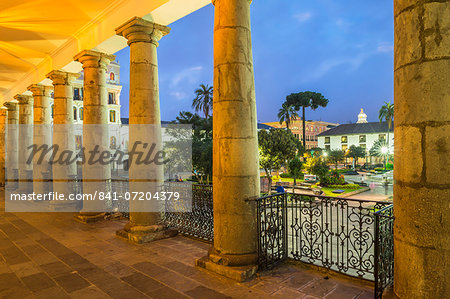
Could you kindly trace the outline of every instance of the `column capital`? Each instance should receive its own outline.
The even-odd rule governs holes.
[[[52,86],[48,86],[41,84],[33,84],[29,86],[28,87],[27,89],[33,93],[33,96],[49,96],[53,88]]]
[[[16,100],[12,100],[12,101],[5,102],[4,105],[8,111],[17,111],[18,107],[18,102]]]
[[[33,100],[33,97],[29,95],[28,95],[19,94],[14,97],[18,102],[19,105],[25,105],[32,104]]]
[[[78,62],[82,63],[83,68],[89,67],[92,68],[102,68],[106,69],[107,65],[112,61],[115,60],[116,56],[114,55],[96,51],[92,50],[84,50],[73,57],[74,61],[78,61]]]
[[[3,106],[1,107],[0,108],[0,117],[6,116],[7,114],[8,108],[4,106]]]
[[[117,35],[125,37],[128,41],[128,45],[135,42],[145,42],[152,43],[158,46],[158,42],[161,38],[169,33],[171,29],[169,27],[152,22],[138,17],[134,17],[119,27],[115,29]]]
[[[80,76],[78,73],[72,73],[59,70],[54,70],[49,73],[45,76],[48,78],[53,81],[53,85],[71,85],[72,82]]]

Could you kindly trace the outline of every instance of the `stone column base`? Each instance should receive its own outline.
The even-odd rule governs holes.
[[[238,282],[243,282],[248,280],[252,278],[256,274],[258,267],[257,265],[237,266],[228,266],[219,264],[212,262],[208,256],[204,257],[196,260],[196,266],[218,274],[234,280]]]
[[[99,221],[104,220],[106,213],[92,214],[94,215],[84,214],[78,213],[78,214],[74,216],[74,219],[79,222],[84,223],[84,224],[91,223]]]
[[[168,238],[176,236],[178,233],[177,229],[168,227],[164,225],[153,225],[149,226],[134,226],[128,227],[127,225],[124,229],[116,231],[116,236],[126,239],[134,243],[140,244]]]

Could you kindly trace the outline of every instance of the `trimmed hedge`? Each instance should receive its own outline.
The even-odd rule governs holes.
[[[340,189],[355,189],[355,190],[360,188],[360,186],[356,184],[347,184],[345,185],[328,185],[327,188]]]
[[[284,178],[293,178],[291,174],[289,173],[283,173],[279,175],[281,176],[279,177]],[[296,179],[303,179],[304,175],[302,174]]]

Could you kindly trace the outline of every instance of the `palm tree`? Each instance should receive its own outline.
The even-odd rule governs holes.
[[[379,111],[379,121],[382,122],[383,120],[387,121],[388,126],[387,137],[387,145],[389,148],[389,131],[391,130],[393,118],[394,118],[394,104],[392,104],[389,102],[385,102],[385,105],[382,106]]]
[[[279,109],[278,116],[280,124],[281,125],[284,121],[286,124],[286,126],[289,130],[291,122],[291,121],[296,120],[298,117],[298,115],[293,105],[289,105],[285,103],[283,103],[281,109]]]
[[[305,91],[307,92],[303,92],[295,93],[291,94],[286,97],[286,104],[294,106],[296,111],[298,111],[302,108],[303,132],[303,145],[306,150],[306,136],[305,113],[305,108],[310,108],[315,111],[319,106],[326,107],[329,101],[322,94],[309,91]]]
[[[205,116],[205,118],[208,118],[210,114],[210,111],[212,111],[213,101],[213,87],[207,85],[201,84],[199,88],[195,90],[196,98],[193,100],[192,107],[197,112],[202,111]]]

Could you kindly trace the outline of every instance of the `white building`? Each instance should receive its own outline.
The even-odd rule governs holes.
[[[393,123],[388,135],[388,126],[387,122],[367,122],[367,116],[361,108],[357,123],[349,124],[343,124],[329,130],[325,131],[318,135],[318,146],[323,149],[328,150],[333,150],[337,149],[346,151],[352,145],[364,147],[367,152],[371,149],[376,140],[382,139],[387,140],[389,134],[389,142],[390,152],[393,153],[394,147],[394,140]]]
[[[121,140],[119,131],[121,126],[120,107],[120,95],[122,88],[120,84],[120,65],[114,61],[108,65],[106,73],[106,87],[108,94],[108,123],[111,124],[110,129],[110,146],[112,150],[119,147],[125,140]],[[75,132],[74,131],[75,138],[75,142],[77,149],[81,149],[82,143],[82,125],[84,116],[83,99],[84,72],[80,72],[80,77],[75,80],[72,84],[73,88],[73,116]],[[50,103],[52,116],[53,118],[53,95]]]

